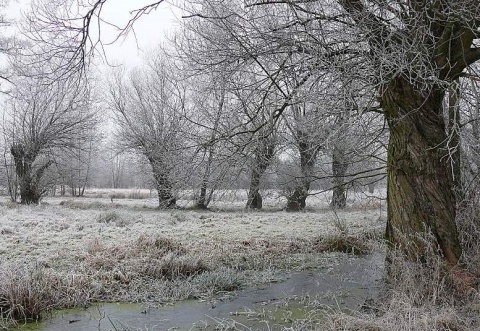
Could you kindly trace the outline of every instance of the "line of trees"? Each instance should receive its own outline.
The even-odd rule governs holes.
[[[391,247],[400,248],[411,261],[427,261],[426,255],[433,251],[443,260],[454,278],[467,277],[461,265],[462,252],[456,221],[459,203],[475,182],[479,164],[478,93],[480,50],[480,8],[477,0],[453,1],[354,0],[296,1],[191,0],[182,2],[184,17],[169,52],[150,60],[145,68],[115,76],[108,88],[108,108],[113,111],[117,127],[115,142],[122,149],[140,155],[149,166],[162,208],[176,205],[176,189],[190,188],[198,192],[197,206],[207,208],[212,191],[229,181],[233,173],[246,179],[248,188],[247,208],[262,208],[261,183],[274,168],[290,211],[304,209],[312,183],[329,176],[333,192],[331,207],[345,207],[347,187],[358,179],[376,181],[382,168],[386,168],[388,199],[386,237]],[[52,7],[48,0],[35,0],[30,19],[30,38],[43,47],[36,47],[36,64],[55,59],[57,67],[43,76],[55,81],[85,76],[89,55],[99,49],[102,41],[100,31],[92,32],[96,23],[102,24],[101,9],[108,0],[99,0],[74,9]],[[63,146],[29,148],[25,138],[10,143],[23,196],[37,197],[41,192],[33,192],[24,182],[36,183],[50,165],[49,152]],[[25,118],[36,118],[38,104],[27,101],[13,103],[14,113],[29,113],[13,122],[24,128]],[[120,32],[127,33],[137,19],[162,5],[159,0],[132,12],[132,18]],[[64,98],[42,107],[59,114],[64,103],[78,98],[67,93]]]

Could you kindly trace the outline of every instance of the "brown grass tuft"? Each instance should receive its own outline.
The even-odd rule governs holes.
[[[208,270],[208,268],[202,260],[201,258],[192,256],[178,255],[174,253],[169,253],[159,259],[151,260],[144,264],[144,267],[141,273],[154,278],[172,280],[174,279],[194,276]]]
[[[312,247],[314,251],[319,252],[339,252],[357,255],[364,255],[370,253],[372,250],[371,246],[366,243],[365,238],[361,238],[349,235],[340,234],[336,234],[327,237],[315,239],[313,243]]]
[[[41,267],[28,267],[22,268],[14,266],[3,266],[0,272],[0,308],[1,316],[6,322],[23,321],[32,321],[41,319],[43,315],[52,309],[62,307],[70,307],[84,305],[89,301],[88,289],[90,285],[86,278],[82,276],[63,278],[55,274],[51,273],[46,269]]]
[[[172,252],[178,254],[185,254],[186,250],[180,243],[176,242],[170,238],[165,237],[161,236],[155,236],[141,235],[136,241],[135,245],[137,249],[148,252],[154,252],[158,255],[163,255],[169,252]]]

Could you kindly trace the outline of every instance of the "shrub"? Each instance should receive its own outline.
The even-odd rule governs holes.
[[[102,213],[98,216],[97,221],[99,223],[112,223],[117,221],[121,219],[120,215],[117,212],[113,211],[109,211],[111,212]]]
[[[20,269],[13,269],[2,270],[0,276],[1,280],[0,289],[0,307],[3,317],[14,320],[23,320],[27,321],[40,319],[41,313],[52,307],[56,302],[55,298],[49,290],[49,285],[45,276],[41,270],[37,269],[32,270]]]
[[[154,278],[173,280],[177,278],[184,278],[196,275],[208,270],[208,268],[201,258],[185,255],[179,255],[170,252],[159,259],[153,259],[145,263],[143,272],[144,274]]]
[[[111,200],[118,199],[146,199],[150,198],[150,194],[146,193],[143,193],[139,191],[134,191],[132,192],[125,193],[123,192],[115,192],[108,195],[110,196],[108,196]]]
[[[243,286],[244,279],[241,273],[236,270],[229,268],[222,267],[218,269],[208,272],[203,273],[194,279],[196,283],[197,283],[208,292],[209,292],[213,295],[222,292],[228,292],[235,291],[239,289]]]
[[[136,192],[129,192],[127,196],[128,199],[146,199],[150,198],[150,194],[146,193],[142,193],[138,191],[134,191]]]
[[[118,208],[123,207],[119,204],[104,204],[100,202],[96,201],[92,202],[88,202],[69,200],[64,200],[59,203],[60,206],[68,207],[67,208],[84,210],[93,209],[104,209],[113,207],[114,208]]]
[[[120,192],[115,192],[117,193],[113,193],[109,194],[109,197],[111,200],[116,199],[126,199],[126,195],[125,194]]]
[[[371,247],[366,243],[364,238],[359,238],[354,236],[343,234],[337,234],[322,238],[316,239],[313,243],[313,250],[317,252],[340,252],[352,254],[357,255],[363,255],[367,254],[371,252]]]
[[[4,265],[0,271],[0,314],[4,322],[11,323],[15,321],[33,321],[41,319],[43,315],[54,308],[78,306],[86,304],[89,297],[88,293],[90,285],[86,277],[81,276],[65,279],[55,274],[50,273],[41,267],[22,267]]]
[[[140,235],[135,244],[137,250],[146,252],[155,253],[154,256],[162,256],[168,253],[174,253],[180,255],[186,254],[186,249],[179,243],[169,238],[161,236],[156,236]]]

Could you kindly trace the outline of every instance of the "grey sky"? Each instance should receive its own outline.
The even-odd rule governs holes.
[[[157,9],[152,11],[148,15],[144,15],[134,24],[134,30],[124,38],[122,37],[111,44],[116,38],[120,31],[114,27],[107,24],[102,24],[101,29],[101,39],[104,45],[104,49],[107,59],[110,64],[123,64],[130,67],[140,64],[145,53],[152,49],[165,40],[165,35],[172,32],[178,26],[175,22],[180,15],[180,10],[167,1],[160,4]],[[143,7],[155,1],[153,0],[110,0],[105,3],[100,17],[105,21],[120,27],[125,26],[132,16],[132,11]],[[4,10],[6,15],[9,20],[21,20],[21,11],[28,11],[31,0],[11,0],[8,7]],[[14,25],[11,33],[15,33]],[[95,1],[87,1],[92,4]]]
[[[109,63],[124,64],[129,67],[140,64],[145,53],[152,49],[165,40],[165,35],[172,32],[176,27],[176,19],[180,14],[179,9],[167,3],[162,3],[158,8],[147,15],[143,15],[134,25],[134,33],[130,33],[126,38],[121,38],[111,45],[106,45],[115,39],[119,31],[112,27],[105,25],[102,29],[102,40],[105,45],[105,50]],[[152,2],[152,0],[112,0],[106,2],[104,9],[102,12],[102,18],[118,26],[125,26],[131,17],[131,11],[142,7]]]

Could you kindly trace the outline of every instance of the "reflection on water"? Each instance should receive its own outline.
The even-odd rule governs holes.
[[[374,297],[381,287],[384,255],[376,253],[364,258],[343,258],[339,264],[327,269],[305,272],[291,273],[285,282],[268,284],[259,288],[251,288],[240,291],[234,296],[213,302],[202,302],[194,300],[183,301],[176,304],[155,308],[137,304],[98,304],[86,309],[74,309],[60,311],[41,322],[22,326],[20,330],[51,331],[69,330],[74,331],[141,330],[198,330],[213,329],[219,321],[233,320],[255,329],[275,330],[288,325],[291,319],[305,315],[305,302],[300,303],[292,298],[307,300],[312,307],[328,306],[343,309],[358,309],[367,298]]]

